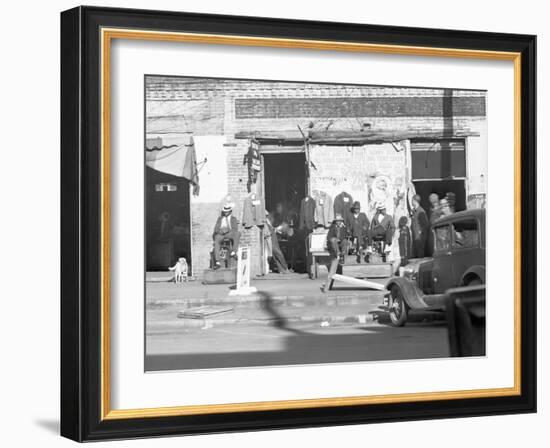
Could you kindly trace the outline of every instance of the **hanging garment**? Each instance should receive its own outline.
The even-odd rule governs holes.
[[[315,199],[307,195],[301,202],[300,209],[300,218],[299,229],[305,229],[310,232],[314,229],[315,225],[315,219],[316,203]]]
[[[250,228],[254,226],[263,226],[265,222],[265,207],[263,199],[259,196],[254,193],[250,193],[245,199],[243,205],[242,223],[245,228]]]
[[[243,165],[247,165],[248,169],[248,174],[247,189],[249,193],[251,190],[251,185],[256,183],[257,181],[258,172],[261,170],[261,161],[258,142],[251,141],[249,149],[243,160]]]
[[[350,216],[352,213],[351,208],[353,204],[353,199],[351,195],[346,192],[342,192],[334,198],[334,214],[340,214],[344,217],[344,222],[348,227],[350,224]]]
[[[328,228],[331,224],[334,218],[333,209],[333,202],[331,197],[327,193],[320,191],[315,191],[313,195],[316,205],[314,216],[314,220],[316,224]]]

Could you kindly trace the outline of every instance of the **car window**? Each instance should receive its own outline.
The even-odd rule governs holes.
[[[443,226],[437,227],[434,228],[435,246],[435,250],[437,251],[449,249],[451,246],[451,240],[450,227],[447,225]]]
[[[479,233],[478,224],[476,220],[468,220],[456,222],[452,224],[453,232],[454,236],[452,244],[453,248],[476,247],[479,245]]]

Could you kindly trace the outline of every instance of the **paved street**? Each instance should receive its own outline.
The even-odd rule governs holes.
[[[164,282],[147,283],[146,340],[146,370],[161,370],[303,364],[312,363],[420,359],[448,356],[447,331],[444,323],[435,315],[415,315],[404,328],[393,328],[387,322],[387,314],[383,306],[383,292],[377,291],[352,289],[341,284],[325,295],[318,291],[322,282],[297,277],[289,280],[260,280],[252,283],[259,289],[270,293],[269,300],[256,296],[239,298],[228,297],[228,285],[204,286],[197,282],[181,285]],[[206,305],[214,306],[226,311],[209,317],[192,319],[177,317],[180,312]]]

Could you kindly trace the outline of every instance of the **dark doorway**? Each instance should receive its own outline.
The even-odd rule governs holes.
[[[421,205],[429,215],[431,206],[429,200],[429,194],[436,193],[440,199],[444,198],[449,193],[454,193],[456,201],[455,206],[455,211],[458,212],[466,209],[466,201],[465,180],[461,179],[457,180],[435,180],[413,181],[415,188],[417,194],[421,196]]]
[[[305,157],[304,153],[278,153],[276,154],[264,154],[264,180],[266,209],[271,212],[275,210],[278,203],[283,204],[283,207],[288,214],[291,210],[299,214],[301,201],[306,195],[306,172]]]
[[[418,139],[411,141],[411,172],[416,191],[422,198],[421,205],[429,214],[430,210],[429,194],[436,193],[441,200],[449,193],[453,193],[455,197],[455,211],[461,211],[466,209],[466,192],[465,188],[466,168],[465,139],[452,139],[426,140]]]
[[[296,272],[306,272],[307,267],[305,242],[307,235],[304,230],[299,228],[300,211],[301,201],[307,194],[307,178],[304,152],[298,153],[283,153],[263,154],[264,184],[264,190],[266,210],[270,212],[272,217],[272,223],[275,227],[282,225],[283,231],[277,233],[278,242],[290,270]]]
[[[165,270],[174,265],[177,259],[181,257],[186,258],[189,267],[188,276],[192,271],[190,223],[190,205],[189,182],[185,179],[160,172],[146,167],[146,202],[145,206],[146,222],[146,267],[147,271]]]

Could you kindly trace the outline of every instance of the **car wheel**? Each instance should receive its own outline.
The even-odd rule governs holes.
[[[482,282],[480,278],[476,276],[471,278],[466,281],[465,286],[475,286],[482,285]]]
[[[406,323],[408,315],[408,306],[405,301],[400,287],[396,285],[393,285],[390,292],[389,315],[392,325],[396,327],[401,327]]]

